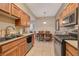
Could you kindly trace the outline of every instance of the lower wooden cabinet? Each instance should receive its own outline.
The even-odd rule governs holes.
[[[15,40],[16,41],[10,42],[8,43],[0,46],[0,55],[3,56],[24,56],[26,54],[27,50],[27,44],[26,37],[23,37],[23,38]]]
[[[24,56],[26,54],[27,50],[26,42],[22,42],[24,43],[19,44],[18,48],[19,46],[19,56]]]
[[[4,56],[18,56],[18,47],[17,46],[13,48],[2,54]]]
[[[72,56],[72,54],[68,51],[66,51],[66,56]]]
[[[68,43],[66,43],[66,48],[65,53],[66,51],[66,56],[77,56],[78,54],[78,50],[74,47]]]
[[[15,40],[4,44],[0,45],[0,56],[24,56],[28,51],[28,45],[26,37],[27,36],[20,38],[18,38]],[[32,46],[34,43],[34,33],[32,36]]]

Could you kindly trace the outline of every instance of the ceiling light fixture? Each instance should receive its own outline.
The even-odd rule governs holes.
[[[44,21],[43,24],[47,24],[48,23]]]
[[[46,11],[44,11],[43,14],[44,14],[43,19],[46,19]],[[44,25],[48,23],[46,22],[45,20],[43,23]]]
[[[62,24],[63,22],[63,24],[67,22],[63,21]]]

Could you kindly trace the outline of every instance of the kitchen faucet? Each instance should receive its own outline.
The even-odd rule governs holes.
[[[7,26],[5,30],[5,36],[10,35],[8,33],[8,29],[11,28],[14,30],[16,29],[12,26]]]

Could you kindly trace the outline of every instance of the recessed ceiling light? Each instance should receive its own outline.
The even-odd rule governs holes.
[[[43,22],[43,24],[46,24],[48,22]]]
[[[65,23],[65,21],[62,22]]]

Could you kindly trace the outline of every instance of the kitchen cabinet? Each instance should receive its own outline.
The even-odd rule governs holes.
[[[20,44],[19,45],[19,56],[22,56],[26,54],[27,50],[27,46],[26,42],[27,41],[23,42]]]
[[[9,3],[0,3],[0,10],[7,13],[11,13],[11,4]]]
[[[21,24],[22,26],[26,26],[27,20],[26,14],[22,11],[21,14]]]
[[[6,44],[0,45],[0,55],[3,56],[24,56],[27,52],[27,42],[25,37],[18,39],[14,41],[10,42]]]
[[[26,13],[22,11],[21,14],[21,25],[26,26],[26,27],[30,26],[30,18]]]
[[[59,15],[60,19],[60,25],[61,27],[63,23],[63,19],[68,16],[74,11],[78,8],[78,3],[70,3],[67,5],[66,6],[61,12]]]
[[[17,19],[16,20],[15,22],[16,26],[18,25],[27,27],[30,26],[30,19],[29,15],[28,15],[21,9],[13,3],[0,3],[0,8],[1,12],[5,12],[1,14],[3,14],[11,18]],[[7,13],[8,13],[8,14],[7,15]]]
[[[78,4],[76,3],[69,3],[65,9],[63,10],[64,16],[63,14],[64,17],[68,15],[74,11],[74,9],[75,11],[77,7],[78,9]]]
[[[18,56],[18,47],[16,47],[18,46],[14,47],[1,55],[5,56]]]
[[[22,10],[20,13],[21,18],[20,19],[16,19],[15,24],[16,22],[16,26],[26,26],[26,21],[27,23],[25,14]]]
[[[21,11],[20,13],[21,19],[16,19],[16,23],[15,21],[16,25],[17,26],[25,26],[26,27],[30,25],[30,18],[25,12]]]
[[[68,51],[66,51],[66,56],[72,56],[72,54]]]
[[[0,46],[1,47],[2,52],[8,51],[10,49],[14,47],[17,46],[18,43],[18,41],[13,41],[13,42],[11,42],[4,45],[3,45]],[[22,40],[21,40],[22,41]],[[19,41],[20,42],[20,41]]]
[[[70,8],[70,12],[74,11],[77,7],[78,9],[78,4],[76,3],[72,3]]]
[[[11,6],[12,7],[11,12],[12,15],[20,18],[20,8],[16,6],[16,5],[12,3]]]
[[[66,42],[66,48],[65,53],[66,51],[66,56],[77,56],[78,55],[78,51],[75,47],[70,44]]]
[[[18,45],[19,52],[19,56],[22,56],[26,54],[27,52],[27,42],[26,38],[22,38],[24,39],[23,43],[22,41],[21,44]]]
[[[30,25],[30,16],[27,15],[27,22],[26,26],[29,27]]]

